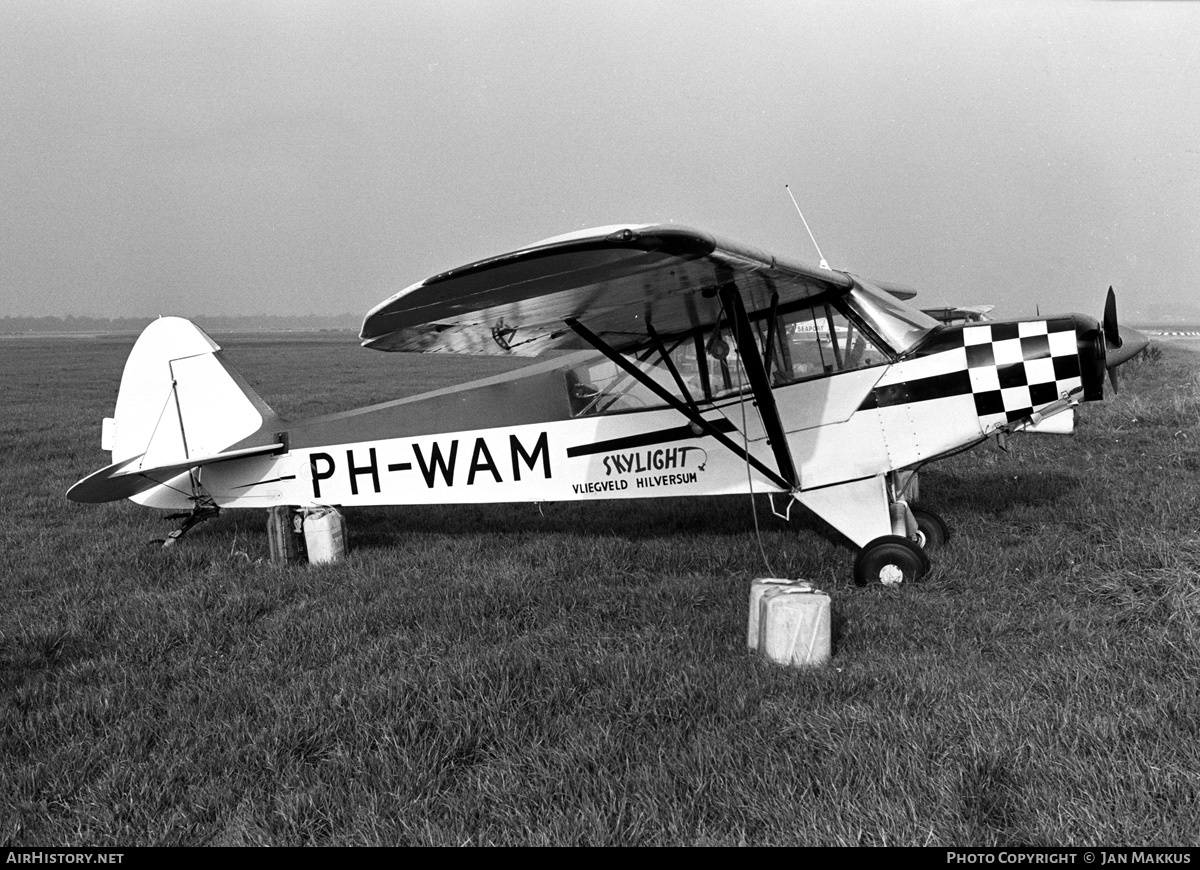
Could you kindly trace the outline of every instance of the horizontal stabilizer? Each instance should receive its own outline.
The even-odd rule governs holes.
[[[143,468],[144,454],[108,466],[95,472],[77,483],[68,490],[67,497],[73,501],[83,503],[103,503],[132,497],[162,484],[191,469],[206,465],[254,456],[279,452],[284,449],[282,444],[270,444],[224,452],[204,457],[196,457],[177,463]]]

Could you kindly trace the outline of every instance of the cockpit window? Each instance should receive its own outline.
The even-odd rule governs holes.
[[[776,325],[769,372],[773,385],[867,367],[885,362],[889,359],[854,322],[828,304],[820,304],[779,317]]]
[[[754,338],[772,386],[885,364],[895,355],[908,350],[939,324],[935,320],[874,287],[858,282],[848,295],[829,301],[817,301],[772,317],[763,311],[750,318]],[[741,364],[737,336],[724,317],[714,325],[623,356],[664,392],[688,404],[725,398],[750,389],[750,381]],[[668,403],[661,395],[608,358],[600,355],[565,372],[573,417],[665,407]]]

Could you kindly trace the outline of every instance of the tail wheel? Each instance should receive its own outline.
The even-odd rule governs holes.
[[[930,565],[926,552],[915,543],[901,536],[889,535],[874,539],[859,553],[854,566],[854,579],[857,586],[866,586],[878,583],[888,587],[895,587],[918,580],[928,572]]]
[[[920,508],[913,507],[912,512],[918,526],[918,530],[923,537],[922,545],[926,551],[931,551],[948,542],[951,536],[949,526],[939,514]]]

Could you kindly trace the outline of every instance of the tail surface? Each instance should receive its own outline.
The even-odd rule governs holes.
[[[194,467],[278,448],[272,433],[277,430],[278,416],[222,356],[220,346],[200,328],[184,318],[165,317],[152,322],[139,336],[124,367],[114,417],[104,420],[102,447],[111,451],[113,464],[76,483],[66,494],[73,500],[87,502],[109,501],[127,497],[157,507],[178,507],[190,504],[191,487],[174,486],[169,492],[154,493],[174,478],[184,476]]]

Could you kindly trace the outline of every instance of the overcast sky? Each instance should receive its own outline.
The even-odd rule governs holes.
[[[1115,285],[1126,322],[1161,305],[1200,305],[1200,2],[1080,0],[674,2],[447,2],[0,0],[0,315],[360,314],[395,291],[436,272],[572,230],[613,223],[675,221],[816,263],[817,257],[783,185],[791,184],[830,266],[916,286],[923,304],[995,303],[1002,314],[1078,310],[1099,315],[1107,286]]]

